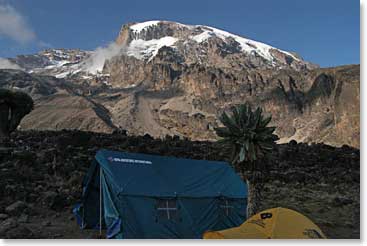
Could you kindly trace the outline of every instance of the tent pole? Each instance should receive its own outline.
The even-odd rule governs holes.
[[[100,204],[99,219],[99,233],[101,237],[102,234],[102,170],[100,166]]]
[[[84,212],[85,208],[83,203],[83,207],[82,218],[82,229],[84,229]]]

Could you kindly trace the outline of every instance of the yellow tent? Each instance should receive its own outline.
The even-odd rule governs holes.
[[[204,239],[303,239],[326,238],[318,226],[316,225],[309,219],[303,215],[293,210],[279,207],[278,208],[274,208],[263,211],[253,216],[240,226],[220,231],[205,232],[203,236]]]

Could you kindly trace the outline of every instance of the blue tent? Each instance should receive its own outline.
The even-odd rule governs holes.
[[[204,232],[210,230],[220,230],[240,225],[245,221],[247,205],[247,186],[226,162],[183,159],[162,156],[99,150],[83,182],[82,202],[74,208],[74,213],[77,217],[78,222],[82,228],[107,229],[107,238],[201,238]]]

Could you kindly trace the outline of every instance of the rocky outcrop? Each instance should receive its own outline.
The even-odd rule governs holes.
[[[88,94],[94,91],[93,87],[84,87],[77,84],[50,76],[34,75],[18,70],[0,70],[0,87],[25,91],[35,100],[35,107],[30,116],[24,117],[18,129],[62,130],[63,129],[78,129],[99,132],[111,132],[117,128],[114,125],[111,121],[111,117],[107,109],[102,105],[88,98]]]
[[[276,72],[270,70],[242,71],[238,73],[227,73],[222,70],[195,65],[187,66],[163,64],[149,64],[139,68],[143,71],[138,74],[144,77],[139,85],[129,93],[136,93],[137,98],[145,98],[150,101],[154,100],[149,109],[143,108],[138,99],[132,108],[131,114],[134,121],[141,114],[153,114],[152,120],[162,128],[167,129],[173,134],[181,135],[194,139],[215,139],[213,128],[218,125],[217,116],[224,110],[228,110],[231,106],[245,102],[249,102],[255,106],[261,106],[265,111],[273,116],[272,124],[278,127],[276,132],[281,138],[280,142],[286,142],[293,139],[303,142],[321,142],[337,146],[347,144],[359,148],[359,66],[347,66],[301,72],[290,70],[283,70]],[[166,135],[167,131],[153,132],[149,126],[139,128],[135,127],[131,128],[123,124],[119,126],[127,129],[135,134],[149,133],[157,137]],[[116,107],[112,103],[105,106],[114,113]],[[125,80],[124,88],[129,82],[129,72]],[[148,92],[142,94],[141,90]],[[134,125],[133,120],[129,125]],[[119,121],[114,121],[117,125]],[[119,74],[120,78],[124,76]]]
[[[32,111],[32,115],[23,119],[19,129],[30,128],[26,126],[32,126],[32,128],[42,130],[52,130],[75,129],[80,129],[88,131],[103,132],[110,133],[116,128],[111,121],[109,113],[103,106],[91,101],[84,97],[61,94],[56,94],[48,98],[44,98],[38,101],[35,109]]]

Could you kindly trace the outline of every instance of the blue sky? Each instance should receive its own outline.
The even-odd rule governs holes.
[[[92,50],[99,46],[104,46],[115,39],[122,24],[129,22],[136,22],[150,20],[169,20],[176,21],[186,24],[202,24],[215,27],[259,41],[263,42],[284,50],[296,52],[306,60],[320,65],[324,67],[347,64],[360,64],[360,47],[359,0],[309,0],[305,1],[291,0],[241,0],[237,1],[227,0],[216,1],[184,0],[179,1],[167,0],[150,1],[146,0],[129,1],[113,0],[64,0],[60,1],[46,0],[0,0],[0,57],[12,57],[19,54],[31,54],[48,47],[57,48],[76,48]]]

